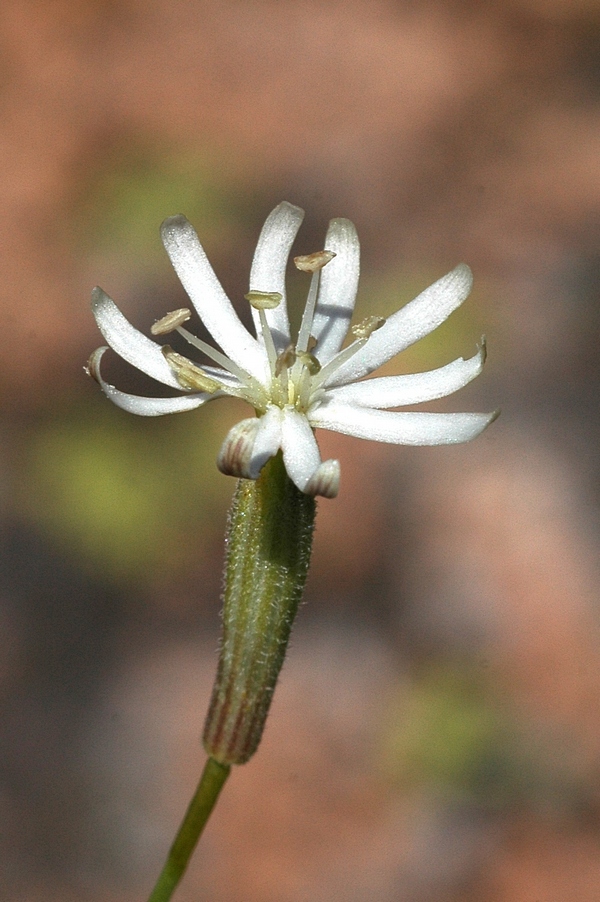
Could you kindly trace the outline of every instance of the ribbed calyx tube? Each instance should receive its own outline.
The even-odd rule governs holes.
[[[316,508],[315,499],[299,491],[289,478],[280,453],[263,468],[258,480],[240,480],[233,501],[227,530],[222,643],[216,679],[205,725],[203,741],[208,754],[222,764],[243,764],[253,755],[260,741],[278,676],[283,662],[292,625],[302,594],[309,565]]]

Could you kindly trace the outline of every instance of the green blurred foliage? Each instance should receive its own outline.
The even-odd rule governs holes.
[[[220,405],[208,405],[200,411],[162,418],[140,419],[115,408],[99,394],[92,401],[65,409],[30,432],[23,457],[19,504],[21,512],[83,564],[110,580],[133,580],[142,585],[169,578],[195,566],[221,545],[227,505],[235,484],[216,470],[215,459],[227,426],[221,420]]]
[[[386,713],[382,756],[385,773],[398,786],[425,788],[450,799],[460,800],[498,810],[518,805],[551,810],[581,807],[590,792],[577,776],[572,750],[568,749],[568,739],[539,729],[539,725],[523,722],[499,703],[481,671],[472,664],[438,661],[426,665],[411,685],[395,698]]]
[[[79,189],[75,192],[68,224],[73,242],[88,256],[113,255],[119,266],[125,260],[140,274],[151,273],[164,263],[164,255],[157,237],[159,225],[167,217],[181,212],[196,225],[202,224],[202,241],[211,247],[235,241],[237,232],[255,219],[261,208],[247,173],[239,166],[230,151],[224,156],[215,149],[206,148],[204,152],[166,149],[155,143],[145,144],[140,140],[131,140],[111,148],[92,170],[81,174]]]

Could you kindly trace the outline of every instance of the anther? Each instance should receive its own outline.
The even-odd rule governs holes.
[[[183,389],[213,393],[219,390],[223,387],[220,383],[206,375],[203,370],[195,365],[185,357],[173,351],[170,346],[166,345],[161,348],[163,354],[179,383]]]
[[[184,308],[180,308],[167,314],[152,325],[150,330],[152,335],[160,335],[167,334],[174,331],[191,318],[191,310]]]
[[[294,263],[297,269],[306,272],[313,273],[321,269],[337,255],[333,251],[323,250],[307,255],[302,255],[294,257]]]
[[[378,330],[385,324],[386,320],[384,317],[378,316],[369,316],[359,323],[352,327],[351,331],[356,338],[361,339],[366,339],[370,337],[372,333]]]
[[[297,355],[294,346],[290,343],[277,357],[275,365],[275,377],[279,376],[282,372],[284,368],[290,368],[295,363]]]
[[[278,292],[266,292],[253,290],[244,295],[245,299],[249,302],[254,309],[263,310],[274,309],[279,306],[283,296]]]
[[[297,359],[305,366],[311,376],[316,375],[321,369],[321,365],[317,358],[312,354],[308,352],[302,352],[298,351],[296,354]]]

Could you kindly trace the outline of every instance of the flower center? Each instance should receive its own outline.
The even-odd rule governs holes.
[[[311,334],[318,295],[321,269],[334,258],[335,252],[323,250],[314,253],[295,257],[294,262],[298,270],[312,273],[311,283],[296,344],[290,344],[277,355],[265,311],[278,305],[282,296],[274,292],[251,291],[245,297],[259,313],[262,336],[271,369],[271,401],[280,407],[291,406],[306,414],[312,398],[312,379],[321,371],[321,364],[311,352],[317,343]]]
[[[370,335],[385,323],[385,319],[378,316],[370,316],[351,330],[356,340],[323,366],[312,352],[317,346],[318,342],[312,334],[313,323],[319,292],[320,273],[323,267],[332,260],[335,255],[332,251],[322,250],[309,255],[294,257],[294,263],[298,269],[312,274],[311,283],[296,344],[290,344],[277,355],[265,311],[275,308],[282,298],[278,293],[253,291],[244,296],[259,313],[262,336],[271,369],[271,402],[281,407],[292,406],[302,413],[306,413],[327,379],[351,357],[364,346]]]
[[[267,311],[275,309],[283,299],[279,292],[252,290],[244,296],[259,315],[260,332],[269,366],[270,378],[268,386],[260,382],[222,353],[183,328],[183,324],[191,315],[190,311],[183,308],[168,314],[156,323],[151,330],[154,335],[163,335],[176,330],[189,343],[207,356],[223,369],[196,365],[167,346],[162,347],[165,355],[183,390],[226,394],[244,399],[254,407],[258,414],[264,414],[269,406],[292,407],[304,415],[318,398],[327,380],[349,359],[364,346],[371,334],[386,322],[382,317],[370,316],[351,330],[356,339],[325,364],[321,363],[313,352],[319,343],[312,333],[314,317],[318,298],[321,269],[336,256],[332,251],[324,250],[307,255],[295,257],[293,261],[299,270],[311,273],[311,282],[297,340],[278,353],[267,317]]]

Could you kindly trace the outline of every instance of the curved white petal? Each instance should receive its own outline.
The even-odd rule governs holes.
[[[461,264],[429,287],[389,318],[383,326],[372,334],[362,349],[338,369],[334,371],[327,381],[326,386],[342,385],[367,375],[408,347],[434,330],[458,307],[464,302],[472,287],[472,272],[466,264]]]
[[[466,442],[476,437],[496,418],[497,414],[465,413],[393,412],[368,409],[339,404],[327,404],[310,413],[311,426],[323,428],[364,439],[407,445],[436,445]]]
[[[376,378],[331,389],[325,392],[325,399],[334,402],[372,408],[392,408],[425,402],[449,395],[465,386],[481,372],[485,359],[485,348],[481,347],[477,354],[467,360],[460,358],[440,368],[420,373]]]
[[[92,311],[102,335],[114,351],[125,360],[141,371],[166,385],[181,390],[181,386],[163,355],[160,345],[138,331],[124,316],[110,297],[101,288],[97,287],[92,290]]]
[[[282,426],[282,446],[284,464],[287,472],[291,479],[300,491],[304,491],[311,477],[321,464],[321,460],[315,437],[307,418],[294,409],[286,407],[283,411]]]
[[[265,315],[270,328],[277,351],[281,353],[290,343],[290,328],[287,307],[285,277],[288,259],[291,248],[304,217],[304,210],[287,202],[282,202],[269,215],[261,231],[254,256],[250,276],[250,291],[277,292],[282,295],[282,300],[276,308],[266,310]],[[262,332],[258,310],[251,309],[257,335],[262,340]]]
[[[204,324],[215,340],[232,361],[259,380],[264,381],[268,365],[264,352],[257,341],[242,324],[216,276],[207,258],[194,229],[184,216],[178,215],[165,220],[161,227],[162,241],[180,280]]]
[[[281,446],[282,438],[282,427],[283,411],[274,405],[269,407],[264,415],[259,418],[252,449],[251,458],[248,470],[250,478],[256,479],[263,467],[271,457],[275,455]]]
[[[358,287],[360,263],[360,246],[355,227],[351,221],[343,218],[337,218],[330,221],[325,241],[325,249],[335,252],[336,257],[327,264],[321,272],[319,293],[311,333],[318,340],[314,353],[322,364],[327,363],[340,349],[347,333],[355,303]]]
[[[172,398],[151,398],[134,395],[120,391],[102,378],[100,371],[100,361],[107,348],[103,347],[96,350],[92,355],[88,363],[88,370],[90,374],[100,385],[104,393],[115,405],[128,412],[143,416],[158,416],[195,409],[215,397],[216,394],[198,393]]]

